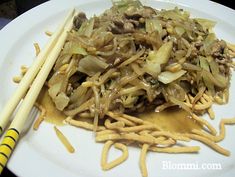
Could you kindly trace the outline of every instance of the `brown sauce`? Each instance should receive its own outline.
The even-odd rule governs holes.
[[[56,109],[55,105],[52,100],[50,96],[49,97],[48,89],[44,86],[40,93],[38,98],[37,101],[42,107],[46,109],[45,121],[56,125],[63,125],[63,120],[67,117],[62,112],[57,109]]]
[[[201,129],[202,127],[192,119],[191,119],[189,114],[185,111],[181,109],[169,109],[159,112],[148,112],[142,113],[137,116],[138,117],[146,121],[152,122],[152,123],[157,125],[163,129],[163,130],[180,133],[184,133],[191,132],[192,129]],[[56,125],[63,125],[63,120],[67,117],[61,111],[57,110],[53,102],[48,93],[47,87],[43,87],[43,88],[38,98],[37,102],[43,106],[46,110],[45,121]],[[84,120],[89,122],[91,124],[93,119],[85,118],[84,119],[80,119],[80,120]]]
[[[151,112],[143,113],[138,116],[139,117],[146,121],[152,122],[152,123],[157,125],[164,130],[167,131],[175,132],[180,133],[187,133],[191,132],[192,129],[199,129],[203,128],[199,124],[194,121],[196,120],[191,119],[189,114],[185,111],[181,109],[169,109],[159,112]]]

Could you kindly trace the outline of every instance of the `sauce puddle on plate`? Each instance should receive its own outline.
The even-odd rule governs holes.
[[[139,114],[139,115],[137,116],[146,121],[152,122],[152,123],[157,125],[163,129],[163,130],[172,132],[183,133],[188,133],[192,131],[190,130],[197,129],[202,129],[202,126],[198,124],[195,120],[193,120],[187,112],[181,109],[168,109],[160,112],[147,112]]]
[[[152,123],[157,125],[163,129],[163,130],[168,131],[180,133],[187,133],[191,132],[192,129],[202,129],[201,125],[194,121],[196,120],[191,119],[189,114],[185,111],[181,109],[169,109],[159,112],[149,111],[151,112],[146,112],[142,113],[137,116],[138,117],[146,121],[152,122]],[[66,117],[67,116],[60,111],[56,109],[55,105],[49,95],[48,90],[46,86],[44,86],[40,93],[39,98],[38,96],[37,102],[41,105],[46,109],[45,121],[56,125],[63,125],[63,121]],[[92,123],[91,119],[83,118],[85,119],[80,119],[80,120]]]

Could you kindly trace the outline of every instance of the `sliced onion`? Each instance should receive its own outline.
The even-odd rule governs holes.
[[[94,18],[92,18],[82,23],[81,27],[79,28],[78,32],[80,35],[84,35],[88,37],[91,37],[93,30],[94,26],[94,22],[95,22]]]
[[[190,63],[183,63],[182,65],[183,69],[188,70],[192,70],[199,71],[203,70],[198,66]]]
[[[177,27],[179,26],[175,27],[175,31],[178,36],[182,36],[185,32],[185,29],[181,27]]]
[[[64,47],[63,52],[63,54],[76,54],[85,55],[83,56],[87,55],[87,51],[78,44],[79,43],[73,42],[67,42]]]
[[[168,84],[179,78],[184,75],[187,71],[184,70],[180,70],[180,71],[172,73],[172,72],[167,71],[163,72],[158,75],[158,80],[163,83],[166,84]]]
[[[79,71],[86,74],[90,76],[92,76],[98,72],[101,72],[105,70],[109,65],[105,62],[94,56],[89,55],[81,59],[79,63],[78,70]]]
[[[204,31],[208,31],[207,30],[210,32],[213,32],[211,31],[214,26],[215,26],[216,23],[217,22],[206,19],[199,18],[195,18],[194,20],[201,25]]]
[[[57,109],[61,111],[65,109],[64,108],[68,105],[70,98],[69,100],[69,96],[68,98],[67,95],[63,92],[59,93],[55,98],[54,100],[53,98],[53,100],[55,104]]]
[[[158,31],[159,34],[163,33],[162,32],[162,26],[159,20],[155,19],[146,19],[145,24],[146,32],[151,33],[155,31]]]
[[[173,42],[171,41],[164,43],[157,51],[153,51],[149,52],[148,60],[153,62],[155,63],[162,64],[167,63],[170,57],[172,50],[173,46]]]
[[[214,77],[210,72],[204,70],[203,73],[203,77],[207,77],[208,79],[207,83],[208,81],[209,83],[211,82],[218,87],[223,88],[225,88],[228,84],[228,79],[225,77],[219,74]],[[206,83],[205,84],[206,86]]]
[[[210,55],[211,51],[211,47],[216,40],[216,37],[214,33],[210,33],[206,38],[203,43],[204,43],[203,46],[204,50],[206,54],[206,55]]]
[[[199,57],[200,65],[201,68],[203,69],[202,74],[203,81],[205,85],[212,94],[214,94],[215,90],[214,88],[214,84],[210,77],[209,76],[211,75],[213,77],[210,72],[210,70],[209,65],[206,58],[204,57]]]

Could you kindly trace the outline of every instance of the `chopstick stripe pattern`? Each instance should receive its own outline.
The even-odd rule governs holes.
[[[8,156],[6,154],[2,153],[0,153],[0,162],[2,163],[6,163],[8,159]]]
[[[10,148],[6,146],[0,146],[0,152],[1,152],[8,156],[9,158],[9,154],[10,154],[12,150]]]
[[[11,146],[7,144],[1,144],[0,147],[1,149],[1,146],[6,146],[7,147],[12,151],[13,150]],[[0,153],[1,153],[1,152],[0,151]]]
[[[11,136],[5,136],[5,138],[9,138],[13,140],[15,142],[17,141]]]
[[[3,156],[5,160],[6,159],[7,161],[8,157],[5,153],[1,152],[0,153],[0,158],[2,162],[2,158]]]
[[[3,140],[1,145],[0,146],[0,174],[2,171],[4,166],[6,165],[7,161],[11,154],[13,149],[14,149],[14,148],[19,137],[19,132],[15,129],[14,128],[10,128],[6,133],[6,135]]]
[[[9,128],[8,131],[14,130],[12,131],[15,131],[19,136],[19,132],[14,128]]]

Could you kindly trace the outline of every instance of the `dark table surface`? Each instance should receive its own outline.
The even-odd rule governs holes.
[[[37,5],[46,1],[48,0],[33,0],[35,1],[28,0],[24,0],[22,4],[22,0],[16,0],[16,2],[18,14],[24,13],[24,12]],[[218,3],[224,5],[233,9],[235,9],[235,6],[233,0],[213,0],[213,1]],[[16,177],[11,171],[6,168],[5,168],[0,176],[1,177]]]

